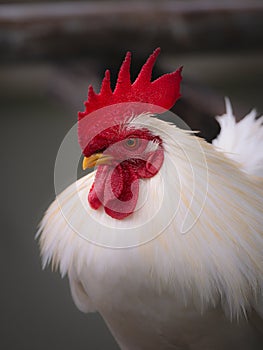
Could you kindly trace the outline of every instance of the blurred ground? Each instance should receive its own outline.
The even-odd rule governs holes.
[[[67,279],[61,280],[59,275],[53,273],[48,269],[42,272],[37,243],[34,238],[38,223],[47,207],[54,197],[53,178],[53,168],[57,151],[64,136],[76,120],[76,115],[52,97],[47,87],[48,71],[43,65],[7,67],[0,67],[0,112],[2,127],[2,143],[1,152],[2,160],[3,192],[1,204],[2,225],[0,255],[3,280],[1,290],[1,314],[2,318],[1,329],[4,335],[2,342],[2,349],[47,349],[51,350],[60,349],[66,350],[73,349],[117,349],[117,346],[103,322],[97,314],[84,315],[76,309],[71,299]],[[220,93],[252,107],[257,106],[259,111],[263,112],[262,91],[262,83],[263,61],[260,55],[246,57],[231,56],[213,57],[206,56],[170,58],[168,62],[184,63],[186,75],[203,82]]]

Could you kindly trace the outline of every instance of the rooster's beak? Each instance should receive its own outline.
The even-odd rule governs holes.
[[[88,157],[84,157],[82,165],[83,170],[86,170],[87,168],[91,168],[95,166],[96,165],[110,164],[110,162],[113,158],[111,156],[103,154],[104,153],[96,153]]]

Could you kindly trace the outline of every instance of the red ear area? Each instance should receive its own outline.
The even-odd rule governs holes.
[[[152,152],[148,158],[146,164],[146,168],[147,172],[149,175],[149,177],[151,177],[157,174],[161,167],[163,163],[164,157],[163,149],[159,149],[159,150]]]
[[[164,157],[164,153],[162,148],[159,148],[159,149],[149,153],[146,161],[143,166],[138,169],[137,170],[138,176],[141,178],[150,178],[157,174],[161,167],[163,163]]]

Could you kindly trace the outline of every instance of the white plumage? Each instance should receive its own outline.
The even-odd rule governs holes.
[[[231,104],[228,98],[226,100],[226,114],[216,118],[217,119],[222,129],[222,131],[214,141],[213,139],[213,145],[219,148],[217,149],[224,151],[228,157],[238,162],[242,165],[243,170],[250,174],[251,174],[263,177],[263,141],[262,132],[263,116],[257,119],[256,118],[257,113],[255,109],[250,112],[247,116],[237,123],[233,114]]]
[[[218,118],[222,131],[212,146],[188,132],[148,115],[140,115],[130,122],[138,129],[146,125],[152,133],[160,136],[164,142],[165,158],[160,171],[153,178],[140,180],[140,193],[137,205],[139,209],[124,220],[117,221],[104,213],[103,209],[94,210],[89,207],[87,197],[95,176],[94,172],[82,178],[68,188],[53,202],[42,221],[39,233],[44,266],[52,261],[53,267],[59,267],[62,275],[68,275],[73,299],[80,310],[84,312],[98,311],[107,323],[121,348],[125,350],[186,349],[260,349],[259,315],[262,311],[262,290],[263,194],[262,183],[263,156],[262,152],[263,140],[262,118],[256,120],[253,111],[240,122],[235,123],[229,101],[227,101],[227,114]]]

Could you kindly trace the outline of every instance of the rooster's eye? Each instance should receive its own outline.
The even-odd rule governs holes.
[[[131,149],[137,148],[139,144],[139,139],[135,138],[128,138],[130,139],[126,139],[124,142],[124,143],[126,147],[126,148]]]

